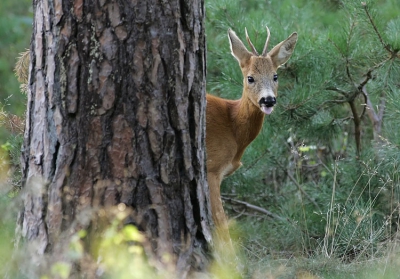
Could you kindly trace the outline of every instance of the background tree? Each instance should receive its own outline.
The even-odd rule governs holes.
[[[22,235],[35,244],[37,254],[51,254],[57,260],[65,259],[65,254],[60,253],[62,240],[84,229],[93,236],[101,227],[100,216],[106,212],[101,209],[123,204],[122,209],[130,210],[128,221],[146,233],[152,251],[161,262],[177,265],[177,270],[185,274],[191,265],[196,269],[204,268],[204,255],[211,240],[210,229],[210,217],[204,161],[205,61],[204,6],[202,1],[137,2],[113,1],[58,1],[34,0],[33,34],[31,44],[31,60],[23,159],[24,197],[20,220]],[[194,256],[195,246],[198,250],[198,256]]]

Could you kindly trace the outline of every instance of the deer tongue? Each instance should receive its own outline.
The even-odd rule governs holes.
[[[273,107],[269,107],[263,106],[261,108],[262,112],[268,115],[272,113],[273,109]]]

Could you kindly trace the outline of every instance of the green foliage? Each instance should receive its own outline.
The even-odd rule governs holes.
[[[119,228],[121,224],[118,220],[114,220],[110,226],[105,231],[102,238],[99,243],[99,258],[103,259],[101,263],[102,266],[105,270],[105,278],[153,278],[168,278],[168,276],[158,276],[155,272],[149,265],[142,246],[140,245],[145,241],[144,237],[135,226],[129,225]],[[166,262],[167,260],[168,255],[166,255]]]
[[[241,169],[223,182],[222,191],[232,197],[269,210],[285,218],[286,222],[251,212],[239,206],[226,202],[225,206],[241,228],[242,236],[241,241],[247,255],[253,262],[263,262],[260,258],[268,258],[282,251],[289,255],[323,255],[349,261],[368,259],[382,255],[388,240],[393,238],[397,231],[399,187],[398,163],[400,159],[399,111],[400,41],[400,7],[396,1],[266,1],[207,1],[208,92],[230,99],[239,99],[242,89],[242,76],[237,62],[230,54],[227,29],[232,28],[245,42],[244,27],[248,29],[250,37],[258,50],[262,50],[266,37],[265,24],[271,29],[270,49],[296,30],[300,36],[292,58],[279,71],[280,88],[277,107],[272,115],[267,117],[262,132],[246,151]],[[361,131],[360,136],[356,135],[356,128]]]
[[[25,109],[26,99],[19,89],[19,84],[13,72],[14,67],[19,53],[30,47],[29,46],[32,27],[32,15],[31,6],[32,2],[27,0],[20,1],[2,0],[0,4],[0,89],[0,102],[11,96],[6,103],[10,104],[8,111],[14,114],[22,115]]]
[[[0,4],[0,104],[0,176],[7,174],[7,183],[1,182],[1,194],[7,193],[10,196],[14,196],[20,187],[21,175],[19,165],[20,155],[22,143],[22,134],[24,122],[22,116],[25,110],[26,104],[26,97],[20,89],[20,85],[14,72],[14,68],[19,54],[29,47],[30,35],[32,28],[32,22],[31,1],[17,1],[3,0]]]
[[[0,233],[1,238],[0,243],[0,276],[6,278],[38,278],[42,279],[57,278],[63,279],[70,278],[139,278],[155,278],[176,278],[175,268],[172,263],[170,254],[159,260],[152,258],[150,244],[136,227],[124,224],[129,213],[125,205],[121,204],[119,206],[107,208],[107,212],[102,209],[96,227],[96,231],[82,230],[72,234],[69,232],[61,237],[59,243],[55,244],[61,253],[47,257],[40,258],[26,243],[20,243],[19,249],[13,251],[14,225],[7,221],[5,226],[1,226]]]
[[[0,275],[2,278],[7,271],[8,271],[9,267],[6,263],[8,262],[13,249],[13,245],[12,240],[14,233],[14,226],[10,221],[9,210],[7,214],[7,209],[6,205],[9,205],[9,202],[6,196],[0,196],[0,209],[4,213],[0,221],[0,248],[1,246],[0,253]]]

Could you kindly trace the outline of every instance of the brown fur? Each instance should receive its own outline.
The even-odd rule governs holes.
[[[232,53],[239,63],[243,74],[244,83],[242,98],[238,100],[228,100],[207,94],[206,127],[207,169],[207,174],[210,191],[213,220],[216,226],[216,233],[219,241],[230,242],[227,220],[224,212],[220,195],[220,184],[224,178],[230,175],[242,165],[240,161],[245,149],[257,136],[261,129],[265,115],[260,108],[259,101],[266,93],[277,96],[277,83],[273,79],[278,67],[287,61],[294,49],[297,39],[297,34],[293,33],[289,38],[277,45],[266,55],[256,56],[257,52],[250,53],[233,31],[228,31]],[[256,82],[250,84],[247,80],[247,76],[252,76]]]

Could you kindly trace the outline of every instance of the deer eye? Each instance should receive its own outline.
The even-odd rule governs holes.
[[[275,82],[278,80],[278,75],[276,74],[274,74],[273,79]]]
[[[247,78],[249,83],[254,83],[254,78],[252,76],[248,76]]]

